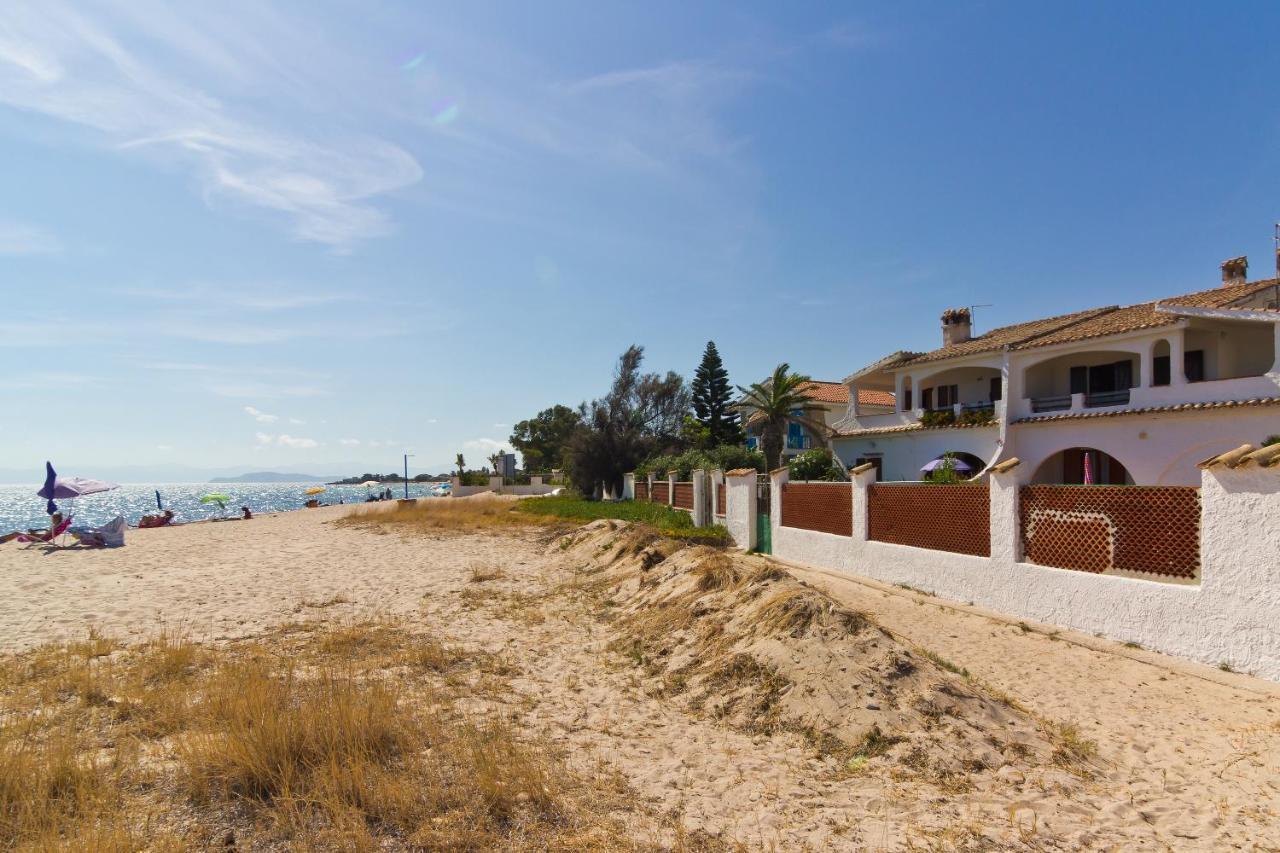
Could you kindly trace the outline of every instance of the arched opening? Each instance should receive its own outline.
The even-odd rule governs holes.
[[[959,479],[969,479],[976,475],[986,467],[986,462],[972,453],[960,451],[949,451],[933,459],[921,469],[920,473],[922,480],[933,480],[948,476],[943,473],[948,467],[952,468]],[[945,461],[951,459],[952,465],[948,466]]]
[[[980,366],[947,369],[920,380],[917,406],[928,411],[951,411],[957,403],[965,410],[990,409],[1002,396],[1001,372],[999,368]]]
[[[1160,339],[1152,346],[1152,369],[1151,386],[1168,386],[1171,382],[1171,351],[1169,342],[1165,339]]]
[[[1074,447],[1059,451],[1044,460],[1037,469],[1032,479],[1033,484],[1098,485],[1134,485],[1134,481],[1126,468],[1118,459],[1096,448]]]
[[[1033,413],[1067,409],[1071,407],[1073,395],[1082,394],[1084,406],[1090,408],[1129,404],[1130,389],[1139,383],[1139,357],[1133,352],[1099,350],[1068,354],[1045,360],[1027,368],[1024,373],[1024,385],[1027,397],[1031,399]]]

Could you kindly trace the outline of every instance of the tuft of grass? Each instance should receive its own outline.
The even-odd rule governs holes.
[[[1077,768],[1088,763],[1097,753],[1097,745],[1095,741],[1083,737],[1077,725],[1073,723],[1061,723],[1051,732],[1057,741],[1052,758],[1056,764],[1068,769]]]
[[[701,528],[695,528],[690,513],[664,505],[643,501],[589,501],[576,495],[558,495],[521,500],[514,507],[515,512],[528,515],[577,521],[608,519],[638,522],[654,527],[664,536],[689,542],[713,545],[729,544],[728,530],[719,525]]]
[[[501,579],[506,576],[502,569],[496,566],[489,566],[476,564],[471,567],[468,579],[470,583],[483,583]]]
[[[735,587],[741,583],[743,579],[738,570],[737,563],[726,554],[712,554],[695,566],[693,571],[697,578],[697,587],[699,591],[707,592]]]
[[[1237,672],[1229,662],[1224,660],[1219,663],[1218,668],[1222,671],[1230,673]]]
[[[947,671],[965,678],[969,678],[970,674],[968,670],[955,664],[949,660],[930,650],[917,646],[916,651],[921,655]]]
[[[790,587],[779,591],[762,603],[757,614],[758,626],[767,631],[797,638],[807,633],[814,626],[835,628],[849,635],[858,633],[869,624],[864,615],[838,607],[833,600],[813,590],[802,587]]]

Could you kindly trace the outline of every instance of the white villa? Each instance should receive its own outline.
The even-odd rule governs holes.
[[[1246,282],[1247,259],[1237,257],[1222,264],[1222,285],[1213,289],[1125,307],[1109,306],[997,328],[974,338],[968,308],[942,314],[943,346],[928,353],[897,352],[845,378],[842,393],[823,392],[846,403],[844,416],[827,421],[834,429],[833,450],[848,467],[871,462],[882,480],[919,480],[923,466],[949,452],[968,464],[972,474],[1016,455],[1031,472],[1032,483],[1082,483],[1087,467],[1093,482],[1146,485],[1199,485],[1197,462],[1243,443],[1257,445],[1280,430],[1280,278]],[[788,436],[788,455],[799,452]]]

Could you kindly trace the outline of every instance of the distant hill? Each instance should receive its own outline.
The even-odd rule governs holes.
[[[214,483],[283,483],[306,482],[326,482],[331,481],[333,477],[316,476],[297,473],[263,472],[253,472],[233,477],[213,477],[207,482]]]

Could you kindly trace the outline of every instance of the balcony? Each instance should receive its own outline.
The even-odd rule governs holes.
[[[1072,395],[1062,395],[1031,398],[1031,410],[1035,413],[1039,413],[1068,410],[1072,408]]]
[[[1114,406],[1127,406],[1130,402],[1130,389],[1084,394],[1084,407],[1089,408],[1096,408]]]
[[[808,450],[812,448],[812,438],[809,436],[796,436],[788,435],[786,438],[785,448],[788,450]]]

